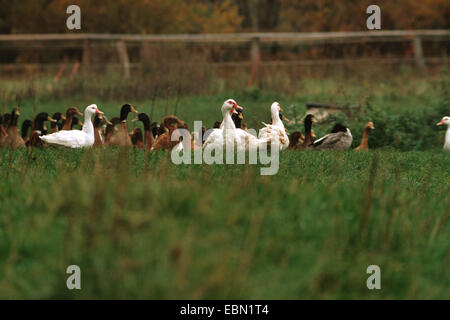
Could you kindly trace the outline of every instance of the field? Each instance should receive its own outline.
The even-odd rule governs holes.
[[[285,152],[281,154],[279,173],[273,176],[260,176],[259,165],[174,165],[170,160],[170,154],[118,149],[72,150],[58,148],[19,150],[0,149],[0,285],[0,298],[46,298],[81,299],[85,298],[198,299],[450,299],[449,254],[450,156],[442,150],[444,132],[434,126],[450,109],[448,68],[436,74],[412,78],[410,74],[378,81],[368,80],[314,79],[302,81],[295,93],[279,93],[258,89],[219,91],[213,93],[124,100],[111,99],[110,95],[72,94],[66,97],[61,93],[45,95],[36,88],[31,93],[16,82],[3,80],[3,113],[10,110],[17,95],[21,95],[21,119],[31,118],[36,111],[61,112],[71,105],[85,106],[94,102],[110,117],[117,115],[122,104],[128,101],[158,122],[164,114],[174,113],[192,125],[193,120],[202,120],[209,127],[220,118],[219,106],[227,98],[234,97],[244,108],[245,118],[250,128],[260,128],[260,121],[268,121],[270,103],[275,100],[280,102],[288,118],[295,119],[305,114],[305,101],[360,103],[363,111],[350,117],[341,113],[314,128],[317,137],[326,134],[336,120],[343,121],[351,128],[354,138],[353,147],[358,145],[365,122],[371,120],[376,128],[368,143],[375,149],[368,152]],[[66,289],[66,267],[73,264],[80,266],[82,273],[82,290]],[[368,290],[366,267],[377,264],[381,269],[381,290]],[[303,125],[291,124],[288,130],[303,129]]]

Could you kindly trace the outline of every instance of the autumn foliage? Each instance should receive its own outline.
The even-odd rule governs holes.
[[[281,31],[285,32],[296,31],[300,32],[323,31],[354,31],[365,30],[365,23],[367,16],[365,11],[368,5],[375,4],[380,6],[382,13],[382,28],[386,30],[393,29],[449,29],[450,13],[450,2],[446,0],[383,0],[379,1],[367,0],[349,0],[345,1],[325,0],[223,0],[214,1],[210,0],[41,0],[24,0],[18,1],[0,0],[0,33],[55,33],[68,32],[65,23],[67,18],[66,9],[68,5],[77,4],[82,8],[82,32],[109,33],[136,33],[140,34],[163,33],[216,33],[250,31]]]

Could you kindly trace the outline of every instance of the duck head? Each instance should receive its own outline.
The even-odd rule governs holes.
[[[365,129],[371,131],[369,130],[374,130],[375,128],[373,122],[369,121],[371,122],[367,122],[365,126]]]
[[[235,100],[231,99],[227,99],[223,104],[221,108],[222,112],[222,114],[226,114],[227,112],[232,113],[234,109],[237,112],[236,110],[243,110],[243,108],[237,104]]]
[[[436,124],[437,126],[446,125],[448,127],[450,127],[450,117],[446,116],[444,116],[441,120],[441,121]]]
[[[331,133],[343,132],[347,132],[347,127],[346,127],[342,124],[340,123],[338,123],[334,125],[332,129]]]
[[[96,104],[93,104],[86,107],[84,114],[85,112],[85,117],[90,117],[95,114],[104,114],[103,112],[99,110]]]
[[[120,116],[120,120],[122,121],[126,121],[127,118],[129,113],[132,112],[137,114],[138,112],[134,107],[129,104],[125,104],[121,107]]]
[[[137,117],[131,121],[133,122],[140,121],[142,122],[144,126],[144,130],[150,130],[150,123],[151,125],[150,119],[146,113],[138,113]]]
[[[19,107],[15,107],[12,111],[11,113],[10,120],[10,125],[16,126],[17,124],[18,119],[20,115],[20,112]]]
[[[34,130],[38,130],[41,131],[42,134],[46,134],[47,130],[46,122],[49,121],[55,124],[56,120],[50,117],[47,112],[43,112],[38,114],[37,114],[34,120],[34,125],[33,123]]]
[[[60,122],[61,121],[65,121],[66,119],[65,114],[64,116],[61,112],[57,112],[52,115],[52,117],[53,119],[57,121],[58,122],[52,122],[50,127],[55,128],[57,125],[58,127],[62,125]]]
[[[69,107],[66,112],[66,118],[72,117],[76,115],[83,116],[83,114],[79,111],[77,107]]]

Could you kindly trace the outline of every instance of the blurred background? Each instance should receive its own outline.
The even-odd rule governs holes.
[[[443,0],[416,1],[412,0],[380,1],[382,34],[377,35],[366,28],[366,8],[372,4],[372,0],[338,2],[330,0],[252,0],[248,1],[228,0],[107,0],[25,0],[18,2],[0,0],[0,68],[2,77],[40,80],[36,88],[21,92],[22,97],[29,96],[43,84],[53,96],[61,89],[65,97],[79,91],[111,98],[148,98],[149,91],[159,95],[214,93],[251,87],[291,94],[298,91],[298,82],[306,78],[337,76],[348,78],[385,76],[386,71],[398,72],[412,66],[426,72],[434,72],[444,66],[448,66],[450,9],[449,1]],[[66,9],[71,3],[81,6],[81,30],[69,31],[66,26]],[[82,85],[87,76],[106,76],[102,84],[95,82],[88,86]],[[36,34],[31,37],[19,36],[22,34]],[[48,34],[60,34],[53,37]]]

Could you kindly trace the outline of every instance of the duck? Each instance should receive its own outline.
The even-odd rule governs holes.
[[[66,118],[61,112],[57,112],[52,115],[52,118],[56,120],[58,122],[52,122],[51,124],[50,133],[54,133],[59,131],[62,127],[62,122],[59,121],[65,121],[66,119]]]
[[[228,99],[223,104],[221,108],[223,119],[220,128],[215,128],[207,130],[205,134],[207,137],[205,142],[202,147],[209,150],[222,148],[226,145],[235,145],[239,149],[243,149],[247,150],[257,148],[259,143],[258,138],[241,129],[236,129],[235,123],[233,121],[231,116],[234,110],[243,109],[242,107],[238,105],[234,99]]]
[[[132,122],[141,121],[144,127],[144,145],[146,149],[151,149],[152,146],[155,141],[154,130],[156,127],[157,123],[156,122],[150,123],[150,119],[146,113],[138,113],[137,117],[131,121],[134,121]],[[142,132],[141,130],[141,134],[142,136]]]
[[[19,148],[23,148],[26,146],[24,141],[19,133],[18,126],[18,119],[20,115],[19,107],[15,107],[12,112],[11,114],[11,118],[7,131],[7,137],[6,137],[4,142],[4,146],[7,147],[14,149]]]
[[[108,121],[106,117],[102,114],[101,113],[97,113],[94,118],[93,126],[94,128],[94,141],[93,148],[98,147],[103,145],[104,141],[104,139],[102,135],[101,128],[104,124],[108,125],[113,123]]]
[[[31,131],[29,140],[26,143],[27,146],[36,147],[40,148],[44,146],[44,142],[39,138],[41,135],[45,135],[47,132],[47,127],[46,122],[48,121],[53,122],[57,121],[53,119],[45,112],[41,112],[34,117]]]
[[[105,138],[104,139],[104,145],[109,145],[109,142],[114,133],[115,130],[117,130],[116,126],[121,122],[119,117],[113,117],[110,121],[110,122],[106,127],[103,134]]]
[[[169,115],[164,117],[160,126],[164,128],[165,132],[159,135],[152,146],[152,150],[171,150],[181,142],[181,136],[179,140],[173,141],[171,139],[173,132],[179,128],[187,129],[186,124],[175,116],[173,115]],[[181,148],[181,145],[177,146]]]
[[[355,150],[369,150],[368,139],[370,132],[375,129],[373,122],[367,122],[365,126],[361,142],[359,146],[354,149]]]
[[[131,141],[132,139],[133,147],[136,149],[143,149],[146,147],[143,140],[142,130],[140,128],[136,127],[137,128],[133,128],[133,129],[130,133]]]
[[[314,140],[315,135],[313,134],[312,127],[312,123],[316,121],[314,115],[310,114],[307,114],[304,120],[304,128],[305,132],[303,141],[301,144],[297,144],[295,148],[295,150],[305,150],[309,148],[312,144]]]
[[[435,125],[439,126],[446,125],[447,127],[444,144],[443,149],[446,151],[450,151],[450,118],[449,116],[445,116],[441,119],[442,120]]]
[[[32,127],[32,121],[28,119],[27,119],[23,121],[21,128],[21,136],[25,143],[26,146],[29,140],[28,130]]]
[[[311,145],[312,149],[317,150],[346,150],[350,148],[353,139],[351,133],[350,129],[346,127],[340,123],[336,123],[330,133],[317,140]]]
[[[70,107],[66,110],[66,114],[65,118],[67,118],[62,122],[62,126],[61,130],[72,130],[73,125],[72,123],[75,116],[76,115],[83,116],[83,114],[79,111],[77,107]]]
[[[289,149],[294,150],[300,145],[304,142],[304,135],[300,132],[302,131],[293,131],[289,136]]]
[[[103,112],[99,110],[96,104],[92,104],[87,107],[84,112],[85,120],[82,130],[62,130],[58,132],[51,134],[38,137],[42,140],[47,143],[55,145],[59,145],[72,148],[83,148],[92,147],[95,141],[94,133],[94,129],[92,121],[92,116],[96,114],[103,114]]]
[[[289,146],[289,138],[286,133],[284,125],[280,117],[280,111],[283,111],[279,103],[277,102],[273,102],[270,108],[271,114],[272,124],[267,124],[263,123],[264,127],[260,130],[258,135],[258,139],[262,140],[266,140],[270,143],[276,143],[279,147],[279,151],[287,149]]]
[[[127,123],[127,118],[129,113],[132,112],[137,114],[139,113],[134,107],[129,104],[124,104],[121,109],[120,114],[120,121],[117,132],[113,135],[109,141],[109,145],[113,146],[126,147],[132,147],[132,142],[128,132]]]

